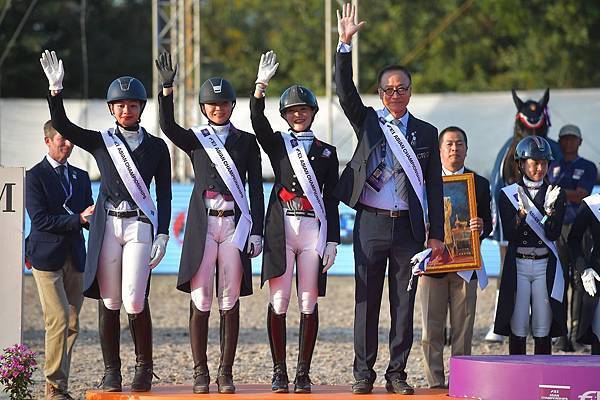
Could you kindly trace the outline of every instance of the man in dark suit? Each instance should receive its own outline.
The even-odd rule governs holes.
[[[451,356],[470,355],[477,298],[477,283],[483,290],[487,284],[487,277],[483,266],[478,272],[466,271],[425,275],[420,278],[418,286],[419,299],[422,309],[422,343],[426,376],[429,386],[433,388],[447,387],[445,381],[443,357],[444,335],[448,308],[450,308],[451,342]],[[454,175],[473,172],[465,168],[464,163],[467,153],[467,136],[464,130],[451,125],[440,132],[439,142],[442,165],[442,175]],[[492,225],[490,206],[491,198],[488,179],[474,173],[477,210],[477,217],[470,220],[469,226],[473,234],[483,240],[491,233]]]
[[[46,380],[46,399],[71,399],[67,391],[71,356],[73,347],[79,331],[79,314],[83,301],[82,282],[86,253],[82,229],[88,225],[88,218],[94,211],[90,182],[87,172],[68,164],[67,160],[74,146],[52,127],[51,120],[44,124],[44,139],[48,149],[48,155],[26,173],[26,208],[31,221],[31,231],[26,240],[26,256],[27,264],[33,267],[33,275],[37,286],[45,321],[45,361],[44,372]]]
[[[406,110],[411,94],[411,78],[408,70],[401,66],[389,66],[382,69],[378,77],[379,94],[384,109],[376,110],[363,104],[352,79],[351,56],[351,38],[365,22],[355,23],[355,8],[346,3],[341,17],[338,11],[338,28],[340,42],[336,56],[335,80],[340,103],[358,138],[358,144],[353,156],[341,176],[334,193],[337,198],[357,210],[354,231],[355,282],[354,364],[353,370],[356,381],[353,386],[353,394],[371,393],[376,376],[373,366],[376,360],[378,344],[378,323],[383,285],[388,262],[389,292],[391,327],[389,338],[390,360],[385,376],[387,392],[411,394],[415,391],[406,381],[407,376],[405,369],[413,339],[413,314],[416,285],[407,290],[411,276],[410,258],[422,250],[427,239],[427,247],[432,249],[432,260],[441,255],[443,248],[443,210],[441,168],[436,128],[427,122],[417,119]],[[429,232],[425,224],[425,207],[429,218]]]

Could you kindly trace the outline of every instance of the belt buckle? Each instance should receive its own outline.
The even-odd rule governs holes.
[[[521,254],[522,258],[529,260],[535,260],[535,255],[533,254]]]
[[[217,210],[217,217],[223,217],[224,215],[224,210]]]
[[[399,216],[398,212],[399,211],[389,210],[389,217],[391,218],[395,218]]]

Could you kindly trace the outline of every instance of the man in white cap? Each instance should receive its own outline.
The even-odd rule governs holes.
[[[582,199],[590,195],[597,178],[597,169],[594,163],[579,156],[578,151],[582,143],[582,136],[580,128],[572,124],[566,124],[559,130],[559,143],[563,156],[563,160],[550,163],[548,177],[552,185],[557,185],[565,190],[567,202],[564,222],[560,238],[557,242],[559,254],[565,275],[565,280],[571,284],[571,305],[570,309],[571,321],[568,335],[559,339],[556,344],[557,350],[568,351],[574,351],[571,337],[576,333],[582,297],[584,292],[580,276],[576,269],[567,247],[567,239]],[[590,241],[584,236],[583,246],[589,250],[583,254],[590,254]],[[563,303],[568,313],[569,299],[565,290],[565,298]]]

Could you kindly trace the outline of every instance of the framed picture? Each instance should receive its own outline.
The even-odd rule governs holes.
[[[481,258],[479,237],[470,230],[469,225],[470,219],[477,218],[477,209],[474,178],[472,173],[443,176],[444,194],[444,250],[443,257],[429,263],[426,269],[427,273],[456,272],[456,271],[481,269]]]

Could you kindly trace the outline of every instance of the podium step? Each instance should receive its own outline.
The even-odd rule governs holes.
[[[141,393],[133,393],[126,391],[118,393],[108,393],[92,390],[86,393],[86,400],[127,400],[131,399],[140,400],[150,399],[155,400],[194,399],[204,399],[213,398],[221,400],[255,400],[259,399],[270,400],[299,400],[305,398],[316,400],[324,399],[329,400],[357,399],[356,395],[352,394],[350,386],[314,385],[312,393],[308,395],[296,394],[292,392],[288,394],[272,393],[269,385],[241,384],[236,386],[237,390],[235,394],[218,394],[216,385],[210,385],[210,394],[193,394],[191,385],[160,385],[154,386],[151,392]],[[402,399],[434,400],[448,399],[447,390],[435,389],[416,389],[415,395],[409,396],[402,396]],[[384,387],[376,387],[373,392],[368,398],[387,399],[399,399],[398,395],[387,393]],[[293,391],[293,384],[289,388]]]
[[[453,397],[489,399],[509,399],[513,400],[550,399],[562,400],[577,399],[600,399],[596,393],[600,393],[600,356],[570,355],[538,356],[489,356],[468,356],[454,357],[450,359],[449,395]]]

